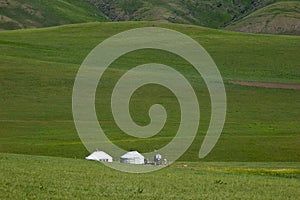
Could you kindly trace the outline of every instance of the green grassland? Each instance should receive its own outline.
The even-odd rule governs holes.
[[[129,174],[115,171],[110,169],[99,163],[73,159],[9,154],[2,154],[0,156],[0,198],[3,199],[250,199],[298,199],[300,194],[299,168],[299,164],[285,163],[267,163],[267,167],[262,163],[255,163],[250,170],[246,167],[247,163],[178,163],[157,172],[144,174]]]
[[[119,32],[133,28],[149,26],[157,26],[169,28],[180,31],[190,36],[204,46],[214,59],[224,79],[227,93],[228,107],[226,122],[221,138],[212,152],[206,157],[204,161],[293,162],[299,162],[300,152],[300,126],[299,122],[300,116],[300,94],[299,90],[261,88],[233,85],[228,80],[257,81],[300,84],[300,66],[299,61],[300,37],[244,34],[217,30],[188,25],[182,25],[146,22],[135,22],[113,23],[108,22],[71,25],[33,30],[10,31],[0,32],[0,103],[1,107],[0,116],[0,152],[83,158],[88,154],[81,142],[75,129],[72,114],[71,100],[73,85],[77,71],[82,61],[95,46],[105,39]],[[99,120],[109,138],[116,144],[128,150],[133,148],[143,152],[151,151],[161,147],[168,143],[177,131],[179,120],[179,108],[174,96],[164,88],[156,86],[143,87],[132,96],[131,109],[132,115],[138,124],[149,124],[148,112],[149,106],[155,103],[162,103],[167,109],[169,115],[165,128],[156,136],[146,139],[140,139],[127,136],[116,126],[109,108],[109,94],[116,80],[129,69],[140,64],[151,62],[162,63],[173,67],[186,76],[196,90],[200,102],[201,116],[200,125],[197,136],[193,144],[180,160],[185,161],[199,161],[198,154],[203,137],[207,130],[210,117],[210,102],[208,92],[202,80],[185,61],[170,53],[149,49],[129,53],[115,61],[106,72],[101,82],[105,87],[97,89],[96,108]]]
[[[107,17],[100,10],[96,8],[92,5],[85,1],[81,0],[78,1],[74,0],[47,1],[47,0],[0,0],[0,29],[7,30],[13,29],[28,28],[45,27],[66,24],[99,21],[108,21]]]
[[[107,22],[70,25],[48,28],[0,32],[0,199],[142,199],[295,199],[299,198],[300,118],[300,90],[272,89],[233,85],[228,82],[234,80],[300,84],[300,65],[298,53],[300,49],[300,37],[293,36],[256,35],[230,32],[189,25],[182,25],[148,22],[128,22],[118,23]],[[162,87],[151,85],[140,88],[132,97],[130,110],[134,120],[141,125],[149,123],[148,108],[156,102],[164,105],[168,113],[167,123],[163,130],[156,136],[144,139],[129,137],[116,126],[109,108],[109,95],[116,81],[128,70],[137,65],[156,62],[171,66],[186,76],[194,88],[200,103],[201,119],[197,136],[193,144],[178,162],[159,171],[145,174],[130,174],[115,171],[96,162],[87,162],[82,159],[89,154],[82,144],[77,134],[72,117],[72,90],[76,74],[83,60],[93,48],[105,39],[130,28],[157,26],[176,30],[188,35],[205,47],[217,64],[225,82],[228,104],[228,110],[224,130],[219,141],[211,153],[203,160],[198,159],[198,153],[210,119],[210,102],[208,92],[201,78],[186,61],[171,53],[148,49],[128,53],[114,62],[103,76],[98,87],[96,99],[96,108],[99,121],[108,136],[115,144],[126,149],[135,149],[143,152],[152,151],[167,144],[177,131],[180,116],[178,103],[171,92]]]
[[[285,34],[298,35],[300,34],[300,3],[299,1],[285,1],[283,2],[278,2],[265,7],[254,12],[242,19],[226,27],[226,29],[230,30],[246,32],[261,33]]]

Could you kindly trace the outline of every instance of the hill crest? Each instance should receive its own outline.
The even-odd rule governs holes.
[[[258,10],[233,24],[229,25],[226,29],[235,31],[257,33],[279,34],[296,35],[300,35],[300,1],[290,1],[292,2],[286,1],[288,2],[278,2],[270,5]]]

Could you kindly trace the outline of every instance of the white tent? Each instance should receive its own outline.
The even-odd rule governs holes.
[[[113,160],[113,158],[109,155],[106,153],[102,151],[97,151],[93,152],[93,153],[84,159],[88,160],[92,160],[106,162],[112,162]]]
[[[121,163],[136,164],[143,164],[145,163],[144,158],[145,157],[141,155],[141,154],[136,151],[132,151],[128,152],[120,157],[120,161]]]

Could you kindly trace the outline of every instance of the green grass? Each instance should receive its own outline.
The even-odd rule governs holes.
[[[180,31],[192,37],[206,48],[217,64],[225,81],[228,103],[228,110],[225,126],[221,137],[215,148],[205,159],[206,161],[289,162],[298,162],[300,155],[299,134],[300,126],[299,122],[300,92],[296,90],[255,88],[257,87],[237,86],[227,82],[231,80],[258,81],[300,84],[300,68],[299,61],[300,37],[243,34],[216,30],[187,25],[181,25],[145,22],[128,22],[124,23],[92,23],[31,30],[0,32],[0,103],[1,107],[0,116],[0,152],[82,158],[88,154],[77,135],[72,117],[71,97],[74,80],[78,69],[82,61],[93,48],[102,41],[112,35],[131,28],[150,26],[157,26],[169,28]],[[199,161],[198,154],[203,137],[207,130],[210,117],[210,102],[207,90],[202,80],[185,61],[169,53],[151,50],[143,50],[137,52],[133,52],[117,60],[105,74],[103,81],[105,87],[97,91],[96,108],[101,124],[109,137],[118,145],[126,149],[134,148],[142,152],[150,151],[163,146],[170,141],[177,129],[179,112],[175,98],[167,91],[160,87],[143,88],[136,93],[132,100],[132,114],[137,123],[146,124],[149,120],[147,113],[150,105],[159,102],[163,102],[169,113],[167,124],[163,131],[155,137],[147,139],[138,139],[125,135],[115,124],[108,106],[109,98],[99,98],[109,94],[115,81],[128,69],[139,64],[150,62],[157,62],[172,66],[184,74],[195,88],[200,101],[201,119],[197,137],[190,149],[181,157],[181,161]]]
[[[100,21],[109,21],[105,15],[98,9],[84,0],[56,0],[52,1],[40,0],[4,0],[0,7],[0,28],[5,30],[25,28],[44,27],[66,24],[89,22]]]
[[[298,199],[300,194],[298,189],[300,185],[299,178],[300,173],[299,168],[299,163],[290,163],[282,165],[282,163],[267,163],[268,167],[264,167],[264,163],[256,163],[251,172],[243,167],[244,163],[236,163],[232,164],[226,163],[209,163],[178,163],[157,172],[144,174],[129,174],[115,171],[108,168],[99,163],[73,159],[5,154],[0,154],[0,176],[1,180],[0,187],[0,199]]]

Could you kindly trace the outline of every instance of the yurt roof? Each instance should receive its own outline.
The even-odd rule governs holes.
[[[95,158],[96,159],[100,159],[98,158],[103,159],[111,159],[112,157],[106,153],[102,151],[96,151],[94,152],[86,158],[90,159]]]
[[[136,157],[144,159],[143,158],[145,157],[138,152],[136,151],[130,151],[125,154],[120,157],[123,158],[136,158]]]

